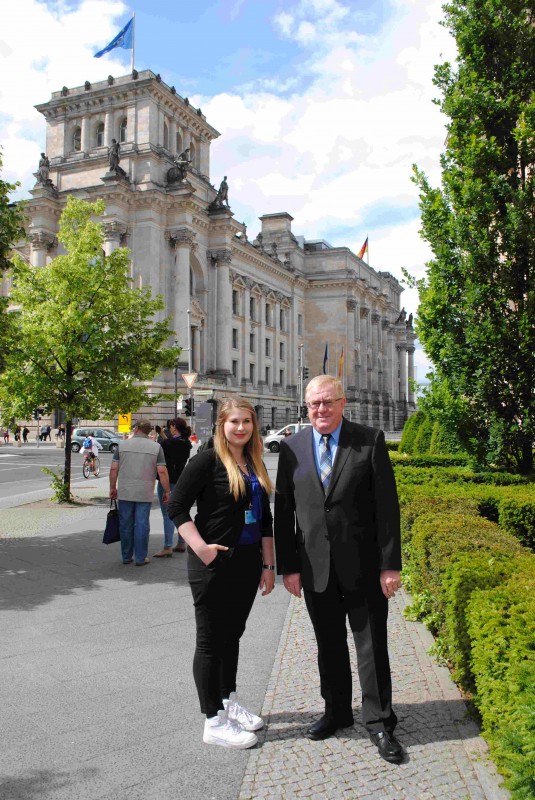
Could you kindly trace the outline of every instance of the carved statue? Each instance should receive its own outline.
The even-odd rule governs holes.
[[[186,181],[188,166],[193,162],[189,157],[189,147],[186,147],[174,160],[174,166],[169,169],[167,173],[167,180],[168,184],[172,184]]]
[[[262,233],[258,233],[257,238],[258,245],[261,252],[264,252],[263,238],[263,234]]]
[[[120,158],[120,143],[117,142],[116,139],[112,139],[112,145],[108,150],[109,172],[116,172],[119,166]]]
[[[247,235],[247,227],[245,223],[245,222],[242,223],[243,227],[243,232],[242,237],[245,242],[249,241],[248,240]]]
[[[413,315],[414,314],[410,313],[406,322],[406,326],[408,329],[412,329],[413,325]]]
[[[403,307],[400,312],[395,324],[397,324],[405,322],[406,316],[406,312],[404,308],[405,307]]]
[[[275,242],[272,242],[271,247],[271,254],[273,257],[278,258],[277,246]]]
[[[225,206],[229,209],[230,208],[228,200],[228,184],[226,180],[227,176],[225,176],[221,182],[219,189],[215,198],[209,207],[209,211],[217,211],[221,209]]]
[[[43,151],[39,162],[38,173],[38,182],[46,186],[53,184],[49,177],[50,167],[50,163],[48,158]]]

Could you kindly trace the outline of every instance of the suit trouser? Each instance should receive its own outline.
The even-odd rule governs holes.
[[[353,635],[357,653],[358,670],[362,694],[362,721],[371,734],[386,730],[392,732],[398,721],[392,707],[392,688],[387,643],[387,628],[388,602],[380,588],[379,571],[363,580],[362,586],[352,591],[346,591],[340,585],[331,559],[329,582],[324,592],[304,591],[305,602],[314,628],[318,647],[318,663],[322,696],[325,702],[325,714],[344,721],[352,716],[352,679],[347,638],[346,617]]]
[[[206,567],[194,553],[188,550],[188,578],[194,602],[196,623],[196,647],[193,664],[193,672],[202,712],[208,717],[216,716],[219,709],[223,709],[223,701],[235,690],[239,653],[239,641],[245,629],[247,620],[257,593],[262,571],[262,557],[259,543],[238,546],[227,553],[221,550],[213,562]]]

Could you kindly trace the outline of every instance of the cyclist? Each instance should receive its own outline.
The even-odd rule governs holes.
[[[84,440],[82,445],[83,451],[83,455],[90,457],[92,464],[99,451],[102,447],[95,438],[88,433]]]

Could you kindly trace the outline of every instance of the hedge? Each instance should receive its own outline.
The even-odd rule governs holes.
[[[417,436],[420,427],[426,419],[426,415],[421,411],[418,411],[410,416],[404,425],[400,445],[400,451],[411,453],[413,450],[414,442]]]
[[[476,688],[475,701],[482,717],[483,729],[497,764],[506,777],[506,784],[516,800],[532,800],[535,796],[535,569],[531,558],[531,567],[513,577],[505,583],[490,590],[477,590],[473,593],[467,609],[468,631],[472,645],[472,659]]]

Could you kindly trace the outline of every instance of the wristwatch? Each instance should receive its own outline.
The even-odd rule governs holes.
[[[273,565],[263,564],[263,569],[273,571],[275,570],[275,566]]]

